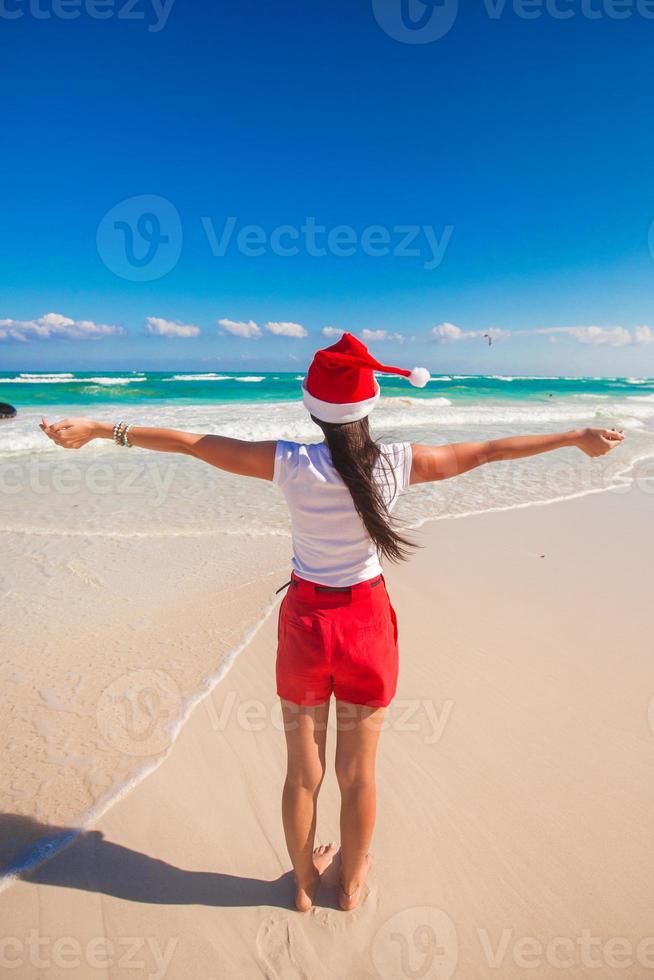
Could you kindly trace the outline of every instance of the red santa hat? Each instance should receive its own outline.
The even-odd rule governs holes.
[[[380,396],[380,388],[373,372],[377,371],[407,377],[412,385],[423,388],[431,377],[426,368],[417,367],[411,370],[381,364],[369,352],[365,345],[350,333],[345,332],[336,343],[329,347],[317,351],[302,383],[303,401],[310,414],[325,422],[342,423],[354,421],[364,418],[371,412]]]

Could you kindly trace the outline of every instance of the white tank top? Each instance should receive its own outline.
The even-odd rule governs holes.
[[[283,491],[291,516],[293,554],[291,564],[298,576],[316,583],[333,586],[346,586],[367,580],[382,572],[378,551],[356,510],[349,490],[332,464],[330,451],[325,442],[306,444],[279,440],[276,447],[273,480]],[[401,494],[409,489],[412,460],[411,442],[379,444],[385,458],[378,459],[373,476],[381,485],[383,496],[390,512]]]

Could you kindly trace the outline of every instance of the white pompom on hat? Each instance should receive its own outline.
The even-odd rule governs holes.
[[[421,366],[410,370],[381,364],[369,352],[365,345],[350,333],[345,332],[335,344],[316,352],[306,375],[302,382],[303,402],[311,414],[322,421],[338,423],[356,421],[365,417],[370,413],[379,399],[380,389],[374,375],[374,371],[404,376],[416,387],[424,387],[430,379],[430,372]]]

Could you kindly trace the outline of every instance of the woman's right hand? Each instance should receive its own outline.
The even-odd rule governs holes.
[[[592,458],[598,457],[604,455],[621,444],[624,440],[624,435],[623,430],[595,428],[588,427],[580,430],[575,443],[577,447],[581,450],[588,456]]]
[[[55,443],[63,448],[70,449],[80,449],[98,435],[97,424],[93,420],[86,418],[75,418],[65,419],[50,425],[44,417],[40,424],[41,430]]]

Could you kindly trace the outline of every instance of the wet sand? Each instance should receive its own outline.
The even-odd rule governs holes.
[[[415,975],[463,978],[584,977],[649,976],[653,967],[651,812],[654,796],[651,774],[654,716],[648,595],[652,545],[652,496],[632,488],[550,505],[431,523],[418,532],[423,547],[410,564],[387,568],[386,578],[401,628],[401,679],[380,744],[378,775],[379,813],[373,848],[375,860],[364,905],[350,914],[337,910],[334,874],[328,873],[313,911],[304,916],[292,911],[292,887],[278,806],[284,773],[284,740],[274,687],[275,609],[216,688],[197,705],[162,764],[115,804],[75,843],[0,894],[4,964],[17,963],[13,976],[32,977],[153,977],[392,978]],[[334,727],[328,737],[329,772],[320,795],[317,843],[338,839],[338,791],[333,773]],[[44,830],[25,813],[2,817],[4,847],[16,848]],[[66,822],[49,821],[49,833],[65,832]]]

